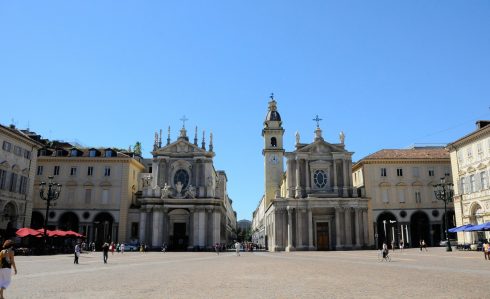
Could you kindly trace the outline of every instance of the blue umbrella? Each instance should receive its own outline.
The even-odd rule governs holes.
[[[490,231],[490,222],[488,222],[481,224],[472,226],[471,228],[467,229],[467,231]]]
[[[449,229],[448,228],[448,232],[454,233],[457,232],[467,231],[471,230],[472,226],[473,227],[475,226],[472,224],[466,224],[458,227],[456,227]]]

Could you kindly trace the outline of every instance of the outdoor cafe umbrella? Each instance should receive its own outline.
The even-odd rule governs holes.
[[[16,231],[16,235],[19,237],[34,236],[38,236],[42,235],[42,232],[40,232],[37,230],[30,228],[21,228]]]
[[[467,230],[470,231],[490,231],[490,222],[488,222],[481,224],[472,226],[472,227]]]
[[[472,224],[466,224],[458,227],[456,227],[449,229],[448,228],[448,232],[454,233],[456,232],[460,232],[469,231],[469,229],[475,225]]]
[[[84,237],[83,235],[73,231],[70,230],[65,232],[66,234],[66,236],[70,236],[81,237],[83,238]]]

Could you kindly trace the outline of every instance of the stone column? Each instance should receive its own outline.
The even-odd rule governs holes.
[[[350,207],[346,207],[344,212],[345,218],[345,245],[349,248],[353,247],[352,246],[352,235],[351,228],[352,230],[351,223],[351,209]]]
[[[296,196],[294,197],[299,198],[301,198],[302,195],[300,181],[300,161],[298,157],[296,160]]]
[[[333,173],[334,185],[333,190],[337,195],[338,193],[338,188],[337,171],[337,163],[335,159],[333,161]]]
[[[193,245],[194,247],[198,247],[199,245],[199,216],[200,210],[196,209],[193,212]]]
[[[280,212],[281,222],[281,244],[282,250],[286,250],[288,237],[288,224],[287,213],[285,208],[281,208]]]
[[[364,239],[364,243],[365,245],[369,245],[368,228],[368,213],[366,208],[363,208],[362,211],[362,222],[364,234],[363,233]]]
[[[293,163],[292,159],[287,158],[287,179],[288,191],[287,189],[288,195],[286,195],[290,198],[294,198],[293,176],[293,167],[292,163]]]
[[[139,235],[139,239],[140,243],[146,243],[146,224],[147,220],[146,205],[145,207],[144,205],[142,210],[140,210],[140,220]]]
[[[344,197],[348,197],[348,178],[347,164],[345,158],[343,161],[342,159],[343,173],[343,182],[342,191],[343,189],[342,196]]]
[[[360,229],[359,216],[360,218],[359,208],[355,208],[355,227],[356,241],[355,248],[357,249],[361,248],[360,237]]]
[[[303,213],[302,209],[296,209],[296,247],[297,249],[301,249],[303,246],[302,231],[303,227],[302,223],[303,219],[302,215]]]
[[[200,210],[199,209],[198,215],[199,213],[198,227],[199,232],[198,237],[198,246],[203,247],[205,246],[205,242],[206,224],[206,214],[204,209]]]
[[[160,209],[160,206],[154,206],[153,209],[153,215],[152,236],[152,247],[161,247],[162,243],[162,237],[161,239],[162,232],[161,223],[162,213]]]
[[[314,250],[313,239],[313,227],[312,211],[310,207],[308,210],[308,230],[309,246],[309,250]]]
[[[162,230],[162,246],[164,242],[165,243],[168,245],[168,228],[169,230],[168,223],[168,208],[163,208],[161,214],[162,212],[162,226],[161,224]]]
[[[221,215],[218,209],[215,209],[213,215],[213,244],[220,243],[221,243],[220,234],[220,217]]]
[[[340,207],[336,207],[335,210],[335,214],[336,232],[336,248],[337,250],[342,249],[342,242],[340,226],[341,224],[340,217],[342,210],[342,208]]]
[[[287,244],[286,251],[293,251],[294,249],[294,248],[292,244],[292,208],[288,207],[287,209],[288,217],[288,239]]]
[[[310,171],[309,162],[306,158],[305,161],[305,176],[306,192],[309,193],[311,189],[311,185],[310,178],[311,178]]]

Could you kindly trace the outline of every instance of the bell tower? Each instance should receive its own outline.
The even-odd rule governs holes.
[[[282,123],[280,115],[277,109],[277,104],[272,93],[268,106],[268,111],[264,123],[264,127],[262,131],[262,136],[264,139],[264,148],[262,152],[264,157],[264,169],[265,173],[264,177],[265,183],[265,206],[267,207],[275,197],[276,193],[280,191],[280,186],[283,173],[283,163],[284,157],[283,140],[284,130],[282,127]]]

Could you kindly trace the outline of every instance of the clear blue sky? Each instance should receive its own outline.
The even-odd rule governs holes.
[[[183,114],[189,118],[188,128],[198,127],[214,133],[216,169],[227,171],[229,192],[239,219],[250,218],[263,193],[263,165],[261,132],[270,92],[275,93],[285,129],[285,145],[287,152],[293,149],[295,131],[299,130],[303,142],[312,140],[316,113],[323,119],[321,126],[327,141],[338,142],[338,133],[344,129],[347,149],[354,152],[354,161],[383,148],[403,148],[415,143],[448,143],[472,131],[476,119],[490,119],[490,1],[250,1],[98,1],[4,1],[0,3],[0,123],[7,125],[13,121],[20,128],[27,127],[51,139],[75,140],[87,146],[127,147],[137,141],[142,142],[145,157],[149,157],[155,131],[172,126],[172,140],[176,139]]]

